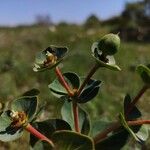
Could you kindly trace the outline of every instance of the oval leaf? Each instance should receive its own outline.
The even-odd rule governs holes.
[[[133,131],[128,125],[122,113],[121,112],[119,116],[122,126],[123,124],[123,126],[130,134],[136,141],[141,142],[140,140]]]
[[[136,119],[142,116],[141,112],[139,110],[135,105],[132,110],[130,112],[126,118],[128,119],[126,120],[131,120]],[[130,106],[131,102],[131,98],[129,94],[127,94],[124,99],[124,114],[127,114],[129,106]]]
[[[25,112],[27,116],[29,121],[31,121],[36,111],[37,107],[37,97],[23,97],[19,98],[13,101],[11,107],[12,110],[15,111],[21,112]]]
[[[32,124],[36,129],[46,136],[46,137],[51,138],[52,134],[57,130],[71,130],[71,128],[69,124],[63,120],[59,119],[50,119],[40,122],[36,122]],[[35,147],[34,146],[37,142],[38,141],[40,140],[31,134],[30,135],[30,143],[31,147]]]
[[[28,91],[23,94],[22,96],[35,96],[39,95],[40,91],[37,89],[32,89]]]
[[[5,111],[7,112],[3,112],[0,117],[0,140],[4,142],[12,141],[17,139],[21,137],[23,133],[23,129],[21,128],[13,128],[11,125],[12,121],[9,115],[10,113],[10,111]]]
[[[50,88],[50,89],[53,95],[57,97],[60,97],[68,94],[66,90],[59,81],[58,79],[55,79],[52,83],[47,86]],[[69,86],[73,89],[78,89],[80,85],[80,80],[77,74],[70,72],[66,72],[68,73],[64,73],[63,75],[65,79]]]
[[[30,147],[30,150],[53,150],[53,148],[48,142],[44,141],[39,141],[32,147]]]
[[[137,70],[137,71],[140,75],[142,79],[145,83],[146,84],[150,85],[150,65],[146,66],[141,64],[141,65],[138,66],[136,70]]]
[[[91,79],[89,83],[87,85],[83,90],[78,98],[77,97],[77,102],[80,103],[85,103],[91,100],[98,94],[101,82],[102,81],[94,80]]]
[[[60,150],[75,150],[73,149],[80,150],[94,150],[94,144],[91,138],[87,136],[74,132],[70,131],[58,131],[53,134],[52,138],[54,142],[56,147],[55,148],[55,149]]]
[[[106,139],[95,144],[95,149],[98,150],[121,150],[122,147],[126,144],[129,134],[126,130],[122,130],[120,131],[116,132],[118,133],[113,133],[112,135],[107,137]]]
[[[137,131],[136,135],[141,141],[142,142],[146,141],[148,139],[149,135],[148,125],[142,125],[138,132]]]

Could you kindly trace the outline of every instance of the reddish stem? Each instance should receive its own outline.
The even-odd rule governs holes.
[[[113,131],[119,128],[120,124],[117,122],[115,123],[112,124],[112,125],[101,132],[94,137],[94,143],[97,143],[101,140],[107,137],[108,134]]]
[[[25,127],[25,131],[26,130],[32,134],[39,139],[43,141],[47,141],[52,147],[54,147],[54,143],[44,135],[38,131],[30,124],[29,124]]]
[[[69,96],[72,96],[70,97],[74,96],[74,94],[71,89],[67,82],[65,80],[62,74],[60,69],[57,67],[55,69],[56,74],[58,77],[60,82],[66,90],[68,92]]]
[[[146,124],[150,124],[150,120],[137,120],[133,121],[127,121],[128,125],[131,126],[139,125]]]
[[[85,86],[89,81],[98,68],[100,67],[99,64],[96,63],[93,67],[89,72],[84,80],[77,93],[78,97],[80,95],[82,91]]]
[[[69,95],[69,96],[73,97],[74,95],[74,93],[71,89],[68,84],[65,80],[59,68],[57,66],[55,70],[55,71],[58,77],[60,82],[64,87],[68,93]],[[80,132],[79,126],[78,111],[78,107],[77,103],[73,102],[72,106],[73,104],[73,108],[74,122],[75,130],[76,132]]]
[[[79,124],[79,120],[78,116],[79,118],[78,110],[78,106],[76,102],[72,102],[73,108],[74,122],[75,130],[76,132],[80,132]]]
[[[103,131],[94,137],[94,143],[97,143],[107,137],[108,134],[116,130],[120,127],[121,127],[121,124],[118,122],[116,122],[111,125],[111,126],[107,128]],[[150,124],[150,120],[137,120],[133,121],[127,121],[127,123],[129,126],[133,126],[145,124]]]
[[[146,86],[145,84],[140,91],[139,91],[137,95],[132,101],[129,106],[125,116],[127,117],[125,118],[127,118],[130,112],[131,112],[135,105],[146,91],[148,88],[147,84]]]

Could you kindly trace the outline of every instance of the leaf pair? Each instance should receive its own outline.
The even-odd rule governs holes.
[[[101,82],[102,81],[96,80],[90,79],[90,80],[79,96],[76,96],[76,93],[75,96],[74,95],[73,100],[77,102],[78,103],[85,103],[91,100],[98,94]],[[80,81],[81,83],[79,76],[77,74],[70,72],[68,72],[63,74],[65,80],[71,89],[73,91],[77,92],[77,90],[78,90],[80,86]],[[68,94],[64,87],[61,84],[58,79],[56,79],[47,87],[49,87],[53,95],[55,95],[57,97],[67,96]]]

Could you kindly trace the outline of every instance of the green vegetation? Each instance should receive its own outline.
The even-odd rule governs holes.
[[[68,55],[60,66],[63,72],[68,71],[76,71],[79,75],[84,76],[87,71],[94,65],[92,60],[92,56],[90,56],[91,44],[95,41],[99,40],[104,34],[108,33],[111,28],[109,26],[93,29],[93,28],[85,30],[82,26],[62,24],[55,26],[41,26],[22,27],[12,28],[0,28],[0,81],[1,85],[0,96],[0,102],[2,103],[13,100],[15,98],[26,91],[33,88],[38,88],[41,92],[39,98],[41,104],[46,103],[46,110],[41,118],[47,118],[61,115],[57,112],[62,104],[61,100],[59,105],[55,98],[50,93],[50,91],[47,86],[47,83],[49,83],[55,78],[53,72],[36,73],[32,71],[35,54],[39,51],[44,49],[50,45],[55,45],[68,46],[70,51]],[[125,94],[129,93],[133,98],[143,83],[142,81],[135,71],[136,66],[141,63],[144,64],[148,64],[150,54],[149,50],[150,48],[150,44],[140,43],[128,43],[122,42],[120,49],[116,56],[117,61],[119,66],[124,70],[118,74],[119,73],[111,71],[111,75],[109,75],[110,71],[102,70],[96,73],[95,77],[97,77],[101,80],[104,81],[101,86],[103,86],[102,90],[92,103],[90,102],[85,106],[90,112],[92,119],[97,119],[101,117],[101,116],[106,118],[106,120],[113,119],[113,117],[121,108]],[[150,102],[148,100],[150,96],[148,91],[138,104],[140,108],[145,111],[145,117],[149,118],[149,106]],[[24,137],[16,142],[9,144],[0,143],[2,148],[10,149],[11,144],[11,150],[15,150],[17,147],[19,142],[24,142],[22,149],[27,149],[26,145],[27,141],[23,141]],[[107,108],[107,112],[104,110]]]

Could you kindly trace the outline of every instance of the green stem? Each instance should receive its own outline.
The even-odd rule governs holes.
[[[125,118],[127,118],[130,112],[131,112],[135,105],[146,91],[149,87],[146,85],[144,85],[141,90],[140,90],[136,96],[132,101],[129,106],[125,116],[127,117]]]
[[[25,128],[25,130],[29,132],[39,139],[43,141],[47,141],[52,147],[54,147],[54,143],[44,135],[38,131],[30,124],[28,124]]]
[[[60,69],[57,67],[55,69],[56,74],[58,77],[60,82],[66,90],[68,92],[69,96],[72,96],[70,97],[74,96],[74,92],[73,92],[68,84],[65,80],[62,74]]]
[[[80,132],[79,123],[79,117],[78,119],[79,116],[78,111],[78,107],[77,103],[73,101],[72,103],[73,109],[74,123],[75,130],[76,132]]]
[[[94,139],[93,138],[95,144],[106,138],[108,134],[116,130],[121,127],[121,124],[118,122],[113,123],[110,127],[107,128],[103,131],[95,136]],[[150,120],[137,120],[133,121],[127,121],[127,124],[130,126],[134,126],[146,124],[150,124]]]
[[[89,81],[93,75],[97,70],[100,66],[98,63],[96,63],[89,72],[84,80],[77,93],[78,97],[80,95],[82,91],[85,86]]]

